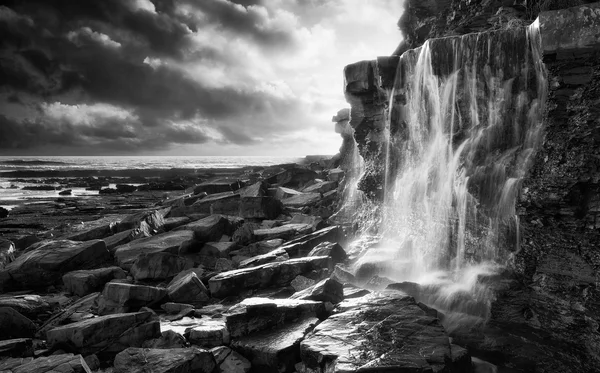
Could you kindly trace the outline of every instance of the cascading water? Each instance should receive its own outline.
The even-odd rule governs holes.
[[[396,128],[398,135],[389,137],[387,160],[394,156],[398,169],[388,169],[380,230],[380,242],[358,261],[357,266],[376,261],[385,276],[397,281],[412,281],[433,289],[423,301],[443,310],[455,310],[486,318],[492,294],[479,280],[507,264],[519,245],[518,219],[515,207],[520,188],[542,136],[542,111],[546,96],[546,72],[541,60],[539,25],[537,20],[527,29],[501,31],[430,40],[418,49],[408,51],[401,56],[390,100],[389,128]]]

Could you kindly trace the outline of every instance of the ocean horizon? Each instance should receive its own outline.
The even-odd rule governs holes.
[[[303,161],[308,156],[0,156],[0,172],[23,170],[33,171],[38,170],[103,170],[110,169],[114,170],[135,169],[170,169],[174,168],[183,169],[237,168],[252,166],[271,166],[279,164],[294,163]]]

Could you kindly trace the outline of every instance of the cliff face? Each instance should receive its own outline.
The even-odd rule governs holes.
[[[407,95],[398,86],[396,70],[402,75],[402,61],[428,39],[495,30],[510,30],[530,22],[539,15],[544,63],[548,74],[547,86],[548,92],[538,145],[527,172],[518,184],[516,208],[517,226],[505,226],[499,245],[511,252],[509,264],[514,276],[512,281],[496,280],[497,300],[492,304],[490,320],[484,328],[454,333],[455,341],[469,348],[471,353],[495,364],[521,372],[595,372],[600,364],[600,293],[598,286],[600,275],[600,84],[600,3],[565,9],[569,6],[592,3],[589,1],[407,0],[407,9],[399,24],[407,39],[394,54],[405,56],[381,57],[373,61],[363,61],[347,66],[344,72],[346,97],[351,106],[350,122],[361,155],[365,160],[366,172],[358,186],[372,198],[381,200],[385,186],[393,177],[386,168],[393,170],[403,161],[397,149],[389,139],[404,139],[406,128],[401,118]],[[521,243],[516,251],[511,246],[514,239]]]

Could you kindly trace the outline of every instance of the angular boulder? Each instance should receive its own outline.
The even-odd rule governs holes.
[[[120,267],[129,270],[140,254],[156,253],[161,252],[176,254],[183,249],[185,250],[188,246],[193,245],[194,233],[188,230],[178,230],[136,240],[116,248],[114,255],[117,262]]]
[[[331,267],[330,258],[326,257],[313,257],[311,258],[303,258],[293,259],[281,262],[270,263],[258,266],[230,271],[221,273],[213,277],[209,281],[209,285],[210,291],[213,297],[222,298],[231,295],[235,295],[246,289],[257,289],[289,285],[296,276],[316,270]]]
[[[341,234],[341,229],[337,226],[330,226],[294,239],[282,246],[288,253],[291,258],[304,257],[308,255],[314,247],[324,242],[337,242]]]
[[[67,273],[62,278],[65,290],[78,296],[82,297],[91,293],[99,291],[103,288],[106,283],[114,279],[123,279],[127,277],[126,273],[119,267],[110,267],[106,268],[103,268],[91,270],[80,270]]]
[[[103,239],[106,244],[108,250],[113,254],[116,248],[126,244],[137,239],[149,237],[150,235],[146,232],[137,228],[123,231],[110,236]]]
[[[31,320],[12,308],[8,307],[0,307],[0,330],[2,331],[0,334],[0,340],[19,338],[26,338],[33,337],[36,331],[37,327]]]
[[[167,293],[167,289],[158,287],[111,282],[106,284],[99,301],[98,308],[98,313],[102,315],[121,313],[139,310],[142,307],[158,305],[166,300]]]
[[[337,308],[338,312],[319,324],[300,344],[302,363],[308,368],[320,373],[335,371],[393,371],[432,372],[451,371],[452,359],[452,351],[448,336],[437,318],[430,316],[418,306],[412,297],[396,294],[373,294],[343,302]]]
[[[217,364],[221,372],[234,373],[248,373],[252,367],[250,362],[246,358],[230,348],[225,346],[219,346],[211,349],[211,353],[213,353]]]
[[[118,223],[116,228],[117,232],[125,231],[131,229],[139,229],[146,232],[150,235],[158,234],[164,232],[164,217],[162,212],[158,210],[151,211],[144,211],[127,216]]]
[[[8,307],[12,308],[26,317],[34,320],[39,319],[43,319],[50,315],[54,311],[55,305],[50,303],[43,296],[32,294],[28,294],[24,295],[0,295],[0,307]]]
[[[314,318],[325,319],[329,314],[327,307],[323,302],[287,299],[272,299],[255,297],[257,298],[248,298],[232,307],[224,314],[226,321],[227,329],[233,339],[252,334],[265,330],[283,326],[301,318]]]
[[[230,344],[230,336],[225,320],[208,318],[203,317],[197,321],[197,325],[186,329],[185,334],[187,335],[187,339],[193,344],[201,347],[208,348]]]
[[[50,348],[64,344],[85,355],[93,354],[98,352],[117,353],[129,347],[140,347],[145,340],[157,338],[161,335],[159,321],[153,319],[152,312],[139,312],[137,313],[115,314],[88,319],[54,328],[48,331],[46,336],[47,342]]]
[[[15,256],[16,252],[14,243],[11,241],[0,237],[0,269],[2,269],[8,264],[15,260]]]
[[[268,253],[262,255],[258,255],[254,257],[244,260],[239,263],[238,268],[244,268],[253,267],[269,263],[286,261],[290,259],[288,253],[283,249],[276,249]]]
[[[231,256],[239,256],[252,257],[268,253],[276,249],[282,245],[284,241],[283,239],[271,239],[253,243],[231,252],[230,253]]]
[[[96,240],[80,242],[65,240],[58,241],[47,241],[36,244],[36,248],[24,253],[14,261],[6,266],[0,273],[0,288],[11,289],[20,289],[43,288],[57,283],[64,274],[73,270],[92,268],[109,261],[109,253],[103,240]]]
[[[231,192],[225,192],[227,193],[222,193],[210,195],[197,201],[185,209],[186,212],[191,213],[238,215],[240,206],[241,198],[239,194],[234,194]]]
[[[290,297],[292,299],[309,300],[325,302],[329,302],[333,304],[337,304],[344,300],[344,287],[341,283],[334,279],[328,278],[310,287],[296,293]]]
[[[228,223],[227,219],[220,215],[211,215],[207,217],[176,228],[176,231],[192,231],[196,240],[201,242],[218,241],[225,232]]]
[[[321,181],[303,189],[302,192],[305,193],[319,193],[323,194],[336,189],[337,187],[337,182],[331,181]]]
[[[216,366],[215,358],[210,351],[205,350],[193,347],[189,348],[161,349],[145,349],[132,347],[125,350],[116,355],[114,362],[114,372],[119,373],[213,373]]]
[[[157,252],[153,253],[141,253],[131,267],[130,272],[136,281],[147,280],[158,280],[171,278],[184,270],[192,268],[194,263],[191,261],[174,254],[166,252]]]
[[[327,256],[331,257],[334,264],[342,263],[347,260],[348,257],[347,254],[340,244],[326,241],[320,243],[311,250],[311,251],[306,255],[310,257],[315,256]]]
[[[237,339],[232,342],[232,347],[241,354],[250,360],[255,370],[291,373],[295,371],[295,365],[301,361],[300,354],[300,342],[304,339],[305,335],[313,329],[318,323],[320,319],[314,318],[306,318],[276,329],[264,331]]]
[[[284,207],[300,208],[314,205],[321,201],[322,197],[321,193],[302,193],[282,200],[281,202]]]
[[[181,303],[190,304],[194,306],[200,307],[207,304],[210,297],[207,289],[198,276],[193,270],[183,272],[177,276],[167,285],[168,298],[174,302]]]

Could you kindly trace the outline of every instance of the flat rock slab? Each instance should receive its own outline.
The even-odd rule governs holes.
[[[145,340],[157,338],[161,336],[159,320],[152,320],[152,312],[140,312],[136,313],[116,314],[97,317],[62,326],[57,327],[48,331],[46,337],[49,347],[65,344],[85,355],[101,352],[117,353],[129,347],[140,347]]]
[[[156,253],[144,253],[140,254],[132,266],[130,272],[136,281],[145,280],[159,280],[171,278],[180,273],[181,271],[192,268],[194,263],[178,255],[166,252],[158,252]]]
[[[306,318],[273,330],[269,330],[243,337],[233,341],[232,346],[234,349],[250,360],[254,369],[267,372],[283,372],[290,373],[295,371],[295,365],[300,362],[300,342],[304,339],[305,335],[313,329],[318,323],[320,319],[314,318]]]
[[[321,201],[322,197],[321,193],[302,193],[282,200],[281,203],[286,207],[292,207],[297,208],[314,205]]]
[[[220,215],[212,215],[207,217],[184,225],[176,228],[176,231],[186,230],[194,232],[195,239],[202,242],[218,241],[225,232],[228,223],[227,219]]]
[[[313,257],[311,258],[303,258],[293,259],[281,262],[270,263],[258,266],[230,271],[221,273],[213,277],[209,281],[209,288],[213,297],[222,298],[232,295],[235,295],[246,289],[258,289],[272,287],[280,287],[289,285],[296,276],[313,271],[317,271],[321,269],[330,267],[330,257]]]
[[[98,313],[102,315],[135,311],[142,307],[156,305],[166,301],[167,289],[150,286],[111,282],[106,284],[101,296],[98,307]]]
[[[253,267],[269,263],[286,261],[290,259],[288,253],[283,249],[279,248],[265,254],[255,256],[251,258],[244,260],[239,263],[238,268],[244,268]]]
[[[187,230],[178,230],[136,240],[116,248],[115,253],[116,260],[119,266],[127,270],[129,270],[139,255],[145,253],[150,253],[165,252],[174,254],[178,254],[180,250],[190,244],[194,237],[194,232]]]
[[[123,279],[127,277],[126,273],[119,267],[110,267],[106,268],[103,268],[91,270],[81,270],[69,272],[62,277],[62,279],[65,289],[71,293],[81,297],[100,290],[103,288],[106,283],[114,279]]]
[[[109,261],[109,253],[103,240],[96,240],[80,242],[65,240],[58,241],[47,241],[38,243],[35,248],[23,254],[14,261],[6,266],[0,273],[0,288],[13,288],[18,289],[43,288],[57,283],[65,273],[75,270],[92,268]]]
[[[230,344],[230,335],[226,325],[225,319],[214,319],[207,317],[197,319],[196,325],[188,328],[185,332],[188,336],[188,340],[195,345],[206,348],[210,348]]]
[[[271,239],[253,243],[236,250],[229,253],[232,256],[238,256],[253,257],[259,255],[266,254],[278,248],[284,243],[284,239]]]
[[[303,189],[302,192],[307,193],[326,193],[330,191],[335,190],[337,187],[338,183],[334,181],[323,181],[312,185]]]
[[[7,373],[92,373],[92,370],[88,366],[84,359],[81,355],[65,354],[48,356],[35,359],[31,358],[14,358],[5,360],[0,362],[0,372]]]
[[[308,224],[288,224],[281,226],[272,228],[264,229],[260,229],[254,230],[253,234],[256,240],[262,241],[263,240],[268,240],[280,238],[283,239],[289,239],[299,234],[304,234],[308,233],[312,231],[312,225]]]
[[[291,258],[304,257],[306,256],[318,245],[325,242],[334,242],[338,241],[341,231],[338,226],[331,226],[319,230],[294,239],[286,243],[286,244],[281,247],[286,250]]]
[[[191,348],[157,349],[129,348],[116,355],[114,362],[114,373],[213,373],[216,363],[213,354],[209,351],[193,347]]]
[[[337,308],[335,313],[316,327],[301,343],[301,354],[304,365],[316,372],[391,371],[422,372],[430,372],[451,371],[452,352],[448,336],[437,318],[430,316],[416,304],[412,297],[392,293],[388,294],[374,293],[362,297],[342,302]]]
[[[315,301],[284,299],[254,298],[248,298],[232,307],[224,314],[226,321],[227,328],[232,338],[236,338],[268,329],[282,326],[300,318],[315,318],[324,319],[329,315],[329,311],[324,303]]]

